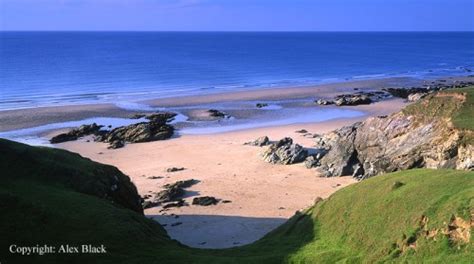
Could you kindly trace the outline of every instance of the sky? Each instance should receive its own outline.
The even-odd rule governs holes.
[[[474,31],[474,0],[0,0],[0,30],[100,30],[123,31]]]

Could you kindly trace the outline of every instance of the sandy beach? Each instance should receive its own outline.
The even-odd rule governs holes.
[[[264,162],[259,155],[264,148],[242,145],[244,143],[264,135],[275,141],[287,136],[308,149],[313,145],[311,138],[295,131],[305,129],[311,133],[323,133],[365,119],[365,117],[333,120],[325,122],[261,128],[225,133],[201,135],[182,135],[168,140],[128,145],[124,148],[115,150],[107,149],[106,143],[86,142],[87,138],[78,141],[59,144],[59,147],[75,152],[99,162],[114,165],[131,177],[142,195],[161,190],[163,185],[181,180],[195,179],[200,182],[186,190],[185,201],[190,204],[194,196],[213,196],[219,199],[231,201],[213,206],[201,206],[193,205],[161,211],[161,206],[145,210],[146,215],[159,221],[166,229],[172,238],[192,247],[213,248],[224,248],[247,244],[260,238],[284,222],[297,211],[311,206],[317,197],[325,198],[341,188],[356,182],[352,177],[321,178],[316,171],[305,168],[303,164],[287,165],[275,165]],[[386,114],[399,110],[404,104],[402,100],[391,100],[358,107],[369,116]],[[186,169],[178,172],[167,172],[167,168],[182,167]],[[151,176],[159,176],[158,179],[150,179]]]
[[[365,119],[370,116],[386,115],[400,110],[407,103],[402,99],[385,100],[368,105],[348,106],[318,106],[314,104],[314,98],[328,98],[337,94],[376,90],[388,86],[419,84],[424,81],[407,78],[394,78],[381,80],[366,80],[307,87],[270,89],[217,94],[159,99],[133,104],[128,108],[110,104],[64,106],[0,111],[1,131],[34,127],[54,123],[100,117],[130,119],[134,114],[161,109],[179,112],[187,117],[187,122],[177,123],[175,136],[167,140],[145,143],[129,144],[119,149],[108,149],[108,144],[96,142],[90,136],[54,146],[76,152],[95,161],[116,166],[131,178],[141,196],[151,195],[162,190],[164,185],[181,180],[195,179],[197,183],[186,190],[184,199],[189,206],[175,207],[164,210],[161,206],[145,209],[145,215],[161,223],[171,237],[188,246],[203,248],[226,248],[248,244],[257,240],[283,223],[298,211],[310,207],[317,197],[326,198],[336,191],[357,181],[350,177],[322,178],[315,170],[305,168],[304,164],[276,165],[262,161],[261,154],[266,147],[247,146],[243,144],[262,136],[268,136],[273,142],[288,136],[307,149],[312,149],[313,137],[295,131],[305,129],[311,134],[321,134]],[[235,119],[223,120],[213,120],[206,117],[204,112],[213,107],[223,109]],[[192,205],[192,199],[199,196],[212,196],[222,201],[216,205],[208,206]],[[61,132],[67,131],[67,127],[53,129],[46,126],[49,130],[35,132],[40,138],[48,139]],[[255,102],[265,102],[272,106],[267,109],[256,109]],[[183,171],[167,172],[171,167],[183,167]],[[227,132],[228,124],[237,124]]]
[[[320,134],[375,116],[386,115],[398,111],[407,103],[402,99],[389,99],[367,105],[349,106],[316,106],[314,98],[329,98],[337,94],[379,90],[384,87],[418,85],[432,81],[407,78],[377,79],[306,87],[269,89],[197,96],[166,98],[131,104],[128,108],[110,104],[64,106],[0,111],[1,131],[32,127],[53,123],[101,117],[129,119],[135,114],[165,109],[181,113],[188,121],[176,124],[177,131],[173,137],[167,140],[145,143],[129,144],[119,149],[108,149],[108,144],[95,142],[88,137],[54,146],[76,152],[95,161],[116,166],[131,178],[141,196],[151,195],[163,189],[163,185],[182,180],[195,179],[197,183],[186,190],[185,200],[190,206],[175,207],[165,210],[160,206],[144,210],[147,216],[160,222],[171,237],[188,246],[203,248],[225,248],[248,244],[257,240],[284,222],[298,211],[311,206],[317,197],[326,198],[339,189],[357,181],[350,177],[323,178],[314,170],[305,168],[304,164],[276,165],[262,161],[261,154],[266,147],[254,147],[243,144],[262,136],[267,136],[274,141],[290,136],[297,143],[308,149],[313,147],[313,137],[295,131],[305,129],[311,134]],[[223,109],[235,119],[223,120],[211,120],[203,114],[209,108]],[[192,199],[199,196],[212,196],[222,201],[216,205],[208,206],[192,205]],[[64,127],[38,132],[40,137],[48,139],[68,128]],[[260,109],[255,108],[255,102],[266,102],[272,107]],[[171,167],[183,167],[183,171],[167,172]]]

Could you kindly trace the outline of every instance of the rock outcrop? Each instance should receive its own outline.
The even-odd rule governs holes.
[[[158,121],[150,120],[150,122],[143,122],[126,126],[119,127],[111,130],[96,138],[97,141],[115,144],[114,142],[119,141],[130,143],[137,143],[155,141],[160,140],[164,140],[169,138],[173,135],[174,131],[174,126],[169,125],[162,121]]]
[[[163,204],[163,208],[178,207],[186,205],[183,199],[182,199],[185,193],[185,189],[190,187],[198,182],[197,180],[191,179],[190,180],[178,181],[171,184],[167,184],[163,186],[164,190],[160,191],[161,192],[156,193],[154,197],[146,197],[152,199],[145,201],[143,201],[142,205],[144,209],[145,209],[161,205]]]
[[[220,201],[215,198],[215,197],[208,196],[205,196],[201,197],[197,197],[193,198],[192,204],[194,205],[207,206],[211,205],[215,205]]]
[[[307,166],[316,167],[327,177],[334,176],[351,175],[358,178],[367,178],[378,174],[420,167],[431,168],[451,168],[469,170],[474,170],[474,149],[472,145],[463,145],[461,132],[453,128],[447,120],[437,119],[426,121],[421,121],[414,116],[400,112],[389,116],[373,117],[361,122],[339,129],[316,138],[316,147],[322,154],[307,161]]]
[[[428,95],[428,93],[413,93],[408,95],[407,100],[410,102],[414,102],[418,101],[422,99]]]
[[[99,134],[101,129],[103,126],[98,125],[95,123],[88,125],[81,125],[80,127],[73,129],[66,133],[62,133],[53,137],[50,139],[50,143],[55,144],[70,141],[76,140],[82,137],[93,134],[95,135]]]
[[[440,91],[450,89],[462,88],[474,85],[474,82],[470,81],[455,81],[447,85],[447,80],[439,80],[437,81],[432,81],[430,85],[426,84],[421,87],[410,87],[400,88],[402,87],[394,88],[386,88],[382,90],[385,91],[392,95],[392,96],[401,98],[408,99],[410,95],[419,94],[428,94],[436,91]]]
[[[50,141],[52,144],[75,140],[81,137],[89,135],[96,135],[95,140],[101,142],[105,142],[110,144],[109,148],[114,149],[123,147],[127,143],[137,143],[169,139],[174,133],[174,127],[168,124],[176,115],[175,113],[167,112],[158,112],[147,115],[139,114],[132,117],[133,119],[145,118],[151,121],[147,122],[142,122],[125,126],[118,127],[109,131],[100,129],[104,127],[94,123],[90,125],[83,125],[78,128],[73,129],[68,132],[53,137]]]
[[[390,94],[384,91],[373,91],[371,92],[358,92],[351,94],[342,94],[337,96],[332,100],[319,99],[315,101],[316,104],[321,105],[330,105],[334,104],[337,106],[353,106],[365,104],[370,104],[373,102],[379,101],[390,97]]]
[[[287,137],[282,139],[279,141],[269,146],[267,150],[263,154],[263,159],[267,162],[277,164],[282,164],[286,165],[288,164],[292,164],[304,161],[308,155],[308,151],[298,144],[294,144],[292,139]]]
[[[244,143],[244,145],[254,146],[258,146],[261,147],[270,144],[269,138],[267,136],[263,136],[256,139],[256,140]]]
[[[214,109],[210,109],[206,112],[208,112],[210,117],[217,118],[230,118],[230,114],[229,116],[227,113]]]

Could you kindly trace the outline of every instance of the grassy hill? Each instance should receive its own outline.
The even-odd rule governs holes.
[[[0,216],[0,262],[5,263],[264,263],[338,263],[406,262],[469,263],[474,257],[474,242],[471,236],[474,219],[474,172],[420,169],[394,173],[372,178],[345,188],[303,213],[296,215],[285,224],[253,244],[226,250],[205,250],[188,248],[169,238],[164,229],[156,222],[150,220],[112,199],[104,198],[80,188],[83,177],[102,179],[105,166],[61,150],[64,159],[49,158],[55,150],[31,147],[22,144],[0,140]],[[103,255],[65,254],[21,256],[9,254],[8,249],[12,243],[23,246],[68,244],[75,246],[83,244],[106,245],[108,253]],[[101,181],[89,181],[89,187],[102,186]],[[22,163],[10,157],[21,157]]]
[[[442,92],[435,93],[429,96],[426,100],[422,100],[416,103],[409,105],[403,109],[404,114],[412,115],[423,121],[429,121],[433,119],[445,119],[450,121],[454,128],[458,129],[462,132],[463,140],[466,144],[474,144],[474,86],[464,88],[447,90]]]

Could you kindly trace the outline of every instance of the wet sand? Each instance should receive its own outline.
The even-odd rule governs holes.
[[[416,85],[420,85],[431,82],[433,80],[423,80],[405,77],[393,78],[353,81],[309,86],[303,87],[286,87],[235,92],[230,92],[191,96],[177,96],[168,98],[156,99],[140,102],[136,105],[146,107],[161,107],[172,108],[202,104],[209,108],[209,104],[219,104],[227,102],[246,101],[257,101],[300,100],[295,104],[310,105],[314,105],[313,102],[316,98],[328,98],[338,94],[357,91],[372,90],[379,90],[386,87],[400,87]],[[90,104],[86,105],[76,105],[41,107],[22,109],[0,111],[0,132],[32,127],[54,123],[78,120],[95,117],[129,117],[136,113],[144,112],[143,110],[130,108],[128,109],[119,107],[114,104]],[[448,77],[448,83],[457,80],[472,80],[472,78],[464,77]]]

